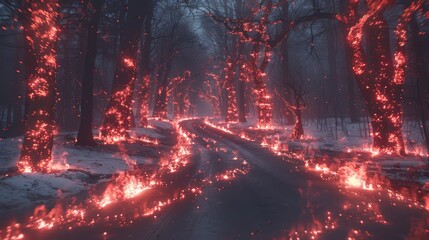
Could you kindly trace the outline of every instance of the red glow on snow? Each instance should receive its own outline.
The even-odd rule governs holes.
[[[69,226],[69,230],[75,227],[93,225],[99,222],[115,222],[117,225],[117,220],[121,219],[122,224],[132,223],[134,218],[151,216],[160,211],[165,207],[177,201],[183,200],[188,196],[194,196],[202,193],[201,186],[198,185],[179,190],[179,194],[166,198],[140,210],[133,215],[127,217],[121,214],[113,216],[105,216],[89,217],[87,212],[102,211],[117,203],[133,199],[139,197],[144,197],[145,192],[151,189],[164,186],[162,177],[169,174],[175,174],[188,166],[188,158],[192,141],[192,134],[186,132],[177,125],[187,119],[183,119],[173,124],[178,134],[178,143],[173,150],[170,156],[166,160],[159,163],[159,169],[156,174],[148,175],[142,174],[137,171],[121,172],[112,178],[113,182],[109,183],[103,193],[99,196],[94,195],[84,203],[76,205],[62,206],[59,204],[49,211],[44,204],[36,208],[33,216],[26,220],[25,224],[16,224],[6,227],[4,231],[0,229],[0,237],[5,240],[20,239],[26,239],[27,237],[23,232],[28,230],[47,231],[57,227]],[[129,165],[131,170],[135,168],[136,162],[129,157],[123,148],[119,145],[121,152],[121,157]],[[59,165],[66,164],[65,155],[61,157]],[[203,181],[203,183],[207,183],[211,181]],[[233,174],[241,174],[237,172]]]

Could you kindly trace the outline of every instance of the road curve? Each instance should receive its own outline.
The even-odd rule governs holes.
[[[345,239],[349,237],[357,239],[428,239],[428,232],[429,217],[427,212],[390,199],[385,191],[374,191],[352,190],[340,187],[337,182],[321,180],[317,174],[307,172],[303,166],[294,161],[277,156],[259,145],[219,131],[204,124],[203,120],[189,120],[181,123],[182,128],[194,135],[193,140],[192,153],[190,157],[191,167],[171,181],[175,187],[183,187],[205,179],[215,179],[220,174],[237,169],[241,169],[244,164],[248,172],[244,174],[239,170],[235,178],[213,181],[209,184],[201,185],[201,194],[178,201],[154,216],[140,218],[125,226],[93,226],[86,228],[77,228],[71,231],[58,231],[51,233],[49,239],[74,239],[78,236],[86,236],[85,239],[206,239],[287,239],[291,238],[309,239],[313,237],[321,239]],[[132,202],[143,201],[146,195]]]

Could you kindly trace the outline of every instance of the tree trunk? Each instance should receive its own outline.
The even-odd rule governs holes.
[[[13,108],[11,103],[8,104],[8,109],[6,119],[6,130],[9,131],[10,131],[11,126],[12,122],[12,116]]]
[[[302,120],[302,113],[300,101],[299,99],[296,99],[296,108],[294,111],[295,119],[295,123],[294,128],[291,135],[291,138],[297,140],[301,139],[304,135],[304,130]]]
[[[232,52],[232,56],[228,57],[226,61],[226,65],[225,82],[226,82],[225,87],[227,94],[227,103],[226,122],[237,122],[238,120],[237,103],[237,97],[235,83],[235,70],[237,67],[235,54],[233,53]]]
[[[141,99],[142,99],[140,111],[140,127],[144,127],[148,126],[149,107],[150,79],[150,71],[151,73],[150,64],[151,51],[152,39],[152,23],[154,7],[153,4],[153,0],[150,0],[151,5],[147,16],[145,20],[145,36],[144,43],[142,49],[142,73],[143,71],[141,94]]]
[[[240,78],[238,84],[238,114],[239,122],[241,122],[243,123],[247,121],[246,118],[246,99],[245,95],[246,83],[245,79]]]
[[[165,119],[167,118],[167,96],[169,81],[168,81],[170,74],[172,66],[171,60],[165,64],[162,80],[158,90],[158,95],[154,110],[154,117]]]
[[[131,126],[132,116],[132,97],[136,76],[136,62],[139,46],[139,42],[141,35],[142,25],[146,14],[147,2],[139,0],[129,0],[127,4],[127,12],[124,23],[121,27],[120,48],[116,66],[115,77],[112,88],[112,93],[105,114],[104,122],[100,130],[100,135],[103,140],[108,143],[126,139],[129,136],[127,132]]]
[[[255,88],[254,92],[256,93],[256,103],[258,118],[258,123],[260,127],[267,127],[271,125],[272,123],[272,105],[270,97],[268,93],[267,88],[262,76],[259,74],[254,76]]]
[[[355,89],[355,80],[352,72],[351,53],[349,48],[345,48],[345,61],[346,69],[347,75],[346,73],[347,81],[348,101],[348,105],[351,122],[352,123],[356,123],[360,122],[360,118],[358,113],[357,110],[356,102]]]
[[[423,135],[426,147],[429,152],[429,130],[428,128],[425,107],[423,97],[425,93],[426,88],[422,86],[425,80],[429,79],[428,72],[427,74],[426,68],[425,49],[426,45],[424,43],[420,38],[419,33],[419,28],[417,20],[418,16],[419,15],[415,14],[410,22],[410,32],[411,48],[414,53],[414,58],[415,65],[413,70],[412,68],[412,73],[416,80],[417,104],[417,108],[419,115],[420,125]]]
[[[93,113],[93,88],[95,65],[96,58],[98,46],[98,28],[101,15],[101,11],[103,3],[103,0],[92,0],[93,7],[95,8],[95,14],[91,18],[88,25],[89,29],[88,33],[84,67],[83,73],[82,88],[81,111],[80,127],[78,132],[76,145],[81,146],[95,146],[96,144],[94,140],[92,131]]]
[[[39,70],[29,77],[27,85],[28,89],[27,98],[29,102],[28,116],[25,124],[26,128],[20,159],[18,165],[20,171],[25,172],[38,171],[49,172],[49,165],[51,158],[53,143],[53,139],[55,127],[54,122],[55,90],[56,64],[56,49],[57,34],[56,25],[58,14],[58,4],[56,0],[41,0],[39,1],[28,1],[23,8],[28,18],[23,27],[26,38],[26,43],[31,49],[37,61],[36,68]],[[42,19],[45,21],[36,21]]]
[[[0,122],[0,130],[3,132],[4,129],[3,124],[5,113],[5,107],[3,104],[2,108]]]
[[[340,24],[340,33],[342,37],[338,39],[343,46],[345,46],[344,53],[344,64],[346,67],[347,89],[348,95],[347,93],[348,99],[348,107],[350,118],[352,123],[358,123],[360,120],[356,104],[355,87],[355,79],[353,74],[352,51],[350,47],[347,47],[347,36],[348,32],[347,30],[347,26],[343,24]],[[338,1],[339,8],[342,13],[346,13],[348,11],[349,1]]]
[[[405,148],[402,133],[402,110],[401,106],[402,94],[402,85],[393,83],[394,71],[390,46],[389,35],[389,29],[381,12],[368,21],[366,26],[367,38],[367,60],[369,71],[369,79],[360,77],[357,78],[359,82],[371,119],[371,124],[373,132],[373,147],[378,150],[390,152],[396,152],[401,154],[405,154]],[[368,80],[373,87],[369,87]]]
[[[327,34],[327,48],[328,66],[329,64],[328,71],[329,71],[328,75],[329,77],[327,82],[328,90],[327,88],[328,94],[327,99],[328,105],[332,108],[335,118],[335,122],[337,122],[337,114],[339,110],[339,106],[340,102],[338,100],[338,96],[340,92],[338,80],[337,61],[337,35],[334,23],[330,20],[328,20],[327,25],[329,29],[326,34]]]
[[[281,64],[282,68],[281,72],[282,76],[282,80],[281,87],[284,90],[280,92],[285,94],[282,96],[287,102],[291,102],[292,99],[290,89],[287,88],[287,86],[290,81],[289,57],[288,50],[288,38],[286,37],[281,44],[280,49],[282,55],[281,60]],[[284,113],[283,114],[286,119],[286,124],[292,124],[295,122],[296,125],[296,119],[294,119],[294,115],[296,115],[288,108],[282,108],[284,109]],[[282,14],[285,19],[289,19],[289,3],[285,3],[282,8]]]
[[[253,47],[252,52],[250,59],[252,66],[254,85],[254,92],[256,99],[256,104],[258,120],[258,125],[263,128],[268,127],[272,124],[272,105],[271,98],[268,92],[266,84],[264,80],[265,74],[265,69],[268,63],[268,58],[265,58],[259,66],[258,61],[258,56],[260,55],[261,45],[259,42],[255,42]],[[265,48],[265,54],[268,54],[270,51]],[[267,46],[264,47],[267,48]]]
[[[12,105],[13,111],[13,115],[10,132],[10,136],[18,136],[23,134],[24,133],[23,129],[23,124],[22,103],[22,96],[23,92],[22,80],[19,76],[21,75],[17,74],[16,74],[14,80],[12,84],[13,94],[13,100]],[[15,69],[19,70],[19,65],[17,64],[19,56],[18,52],[15,53],[18,55],[15,64]],[[20,41],[17,36],[16,41]]]
[[[244,54],[244,45],[245,44],[240,41],[238,43],[237,56],[239,61],[238,62],[238,66],[239,76],[237,88],[238,92],[238,97],[237,101],[238,109],[238,116],[239,122],[246,122],[246,98],[245,94],[246,86],[246,78],[245,69],[243,69],[244,59],[243,52]],[[237,15],[240,19],[243,15],[243,1],[241,0],[237,0],[236,3]]]

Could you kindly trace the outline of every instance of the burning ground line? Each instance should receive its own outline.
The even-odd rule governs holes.
[[[260,143],[261,146],[268,149],[278,156],[282,156],[305,162],[305,168],[312,172],[320,173],[320,177],[324,180],[333,181],[337,181],[341,183],[340,185],[347,189],[359,189],[367,191],[379,191],[387,187],[388,194],[387,195],[390,199],[399,201],[406,204],[410,207],[415,207],[425,209],[429,211],[429,196],[423,196],[424,203],[416,199],[408,197],[390,188],[389,182],[379,174],[380,170],[373,170],[371,175],[367,164],[371,164],[374,162],[369,161],[362,163],[354,161],[335,167],[329,166],[324,163],[313,163],[312,159],[308,160],[307,158],[309,154],[286,152],[280,147],[281,145],[278,137],[274,137],[272,141],[268,142],[264,136]],[[209,126],[228,134],[237,134],[223,127],[220,127],[206,120],[205,123]],[[245,134],[241,133],[240,137],[249,141],[256,142],[256,140],[248,138]],[[375,156],[373,151],[367,149],[363,151],[372,153]]]
[[[33,216],[21,223],[15,223],[5,227],[5,230],[0,230],[0,239],[5,240],[22,239],[26,239],[25,232],[48,230],[61,226],[66,227],[70,230],[74,227],[93,225],[99,222],[105,222],[109,220],[109,216],[100,219],[100,214],[93,218],[87,220],[88,212],[95,213],[89,210],[94,206],[96,211],[100,211],[113,204],[122,201],[132,199],[155,187],[165,185],[162,181],[158,179],[158,175],[169,174],[173,173],[187,166],[187,157],[190,153],[189,147],[192,143],[191,137],[186,133],[175,123],[174,125],[179,135],[178,143],[171,155],[170,161],[162,162],[157,176],[154,174],[149,177],[143,176],[137,172],[121,172],[113,179],[113,183],[108,184],[101,197],[93,197],[83,203],[77,205],[69,204],[64,211],[62,204],[57,204],[48,212],[46,205],[42,205],[35,208]],[[141,215],[148,216],[156,212],[161,210],[162,207],[170,204],[177,199],[174,198],[160,203],[151,210]],[[123,145],[119,144],[121,154],[131,169],[135,165],[135,161],[130,160]],[[116,214],[112,219],[118,218]]]
[[[204,187],[215,182],[227,181],[231,181],[241,175],[247,174],[249,170],[247,162],[243,161],[240,168],[235,168],[203,180],[198,183],[194,183],[187,187],[177,190],[178,194],[174,194],[174,196],[153,202],[152,206],[141,209],[135,209],[139,212],[129,216],[123,213],[119,213],[111,215],[104,215],[103,212],[110,206],[119,202],[133,199],[152,189],[159,187],[167,186],[167,184],[157,178],[157,177],[175,173],[188,165],[188,161],[186,159],[189,155],[193,136],[178,126],[180,122],[176,122],[174,125],[179,135],[179,140],[177,145],[171,155],[170,161],[162,162],[159,169],[158,174],[153,174],[149,176],[143,176],[138,171],[126,172],[121,172],[113,179],[114,183],[108,184],[101,197],[93,197],[84,202],[77,204],[72,203],[63,208],[63,204],[57,203],[49,212],[45,204],[35,208],[33,216],[21,223],[15,223],[8,226],[3,230],[0,231],[0,238],[3,240],[24,239],[33,232],[49,231],[61,227],[70,230],[77,227],[88,226],[92,226],[100,223],[117,225],[122,226],[133,223],[135,219],[151,216],[157,217],[155,214],[170,205],[178,201],[186,199],[187,196],[197,196],[202,194]],[[126,158],[127,162],[132,166],[134,162]],[[134,205],[139,203],[129,202]]]

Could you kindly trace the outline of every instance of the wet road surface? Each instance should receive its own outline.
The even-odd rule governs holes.
[[[202,120],[189,120],[181,123],[182,128],[193,135],[189,164],[183,169],[163,179],[168,185],[152,189],[129,201],[112,205],[102,211],[112,219],[107,223],[100,222],[87,227],[76,227],[51,230],[33,234],[34,239],[196,239],[313,239],[346,239],[350,237],[356,239],[427,239],[429,219],[427,211],[390,199],[385,191],[375,191],[355,190],[338,186],[338,182],[322,180],[317,174],[308,172],[299,162],[280,157],[256,144],[225,133],[205,125]],[[181,199],[166,206],[160,211],[148,216],[137,216],[131,221],[124,216],[138,215],[139,211],[155,202],[159,202],[174,198]]]

